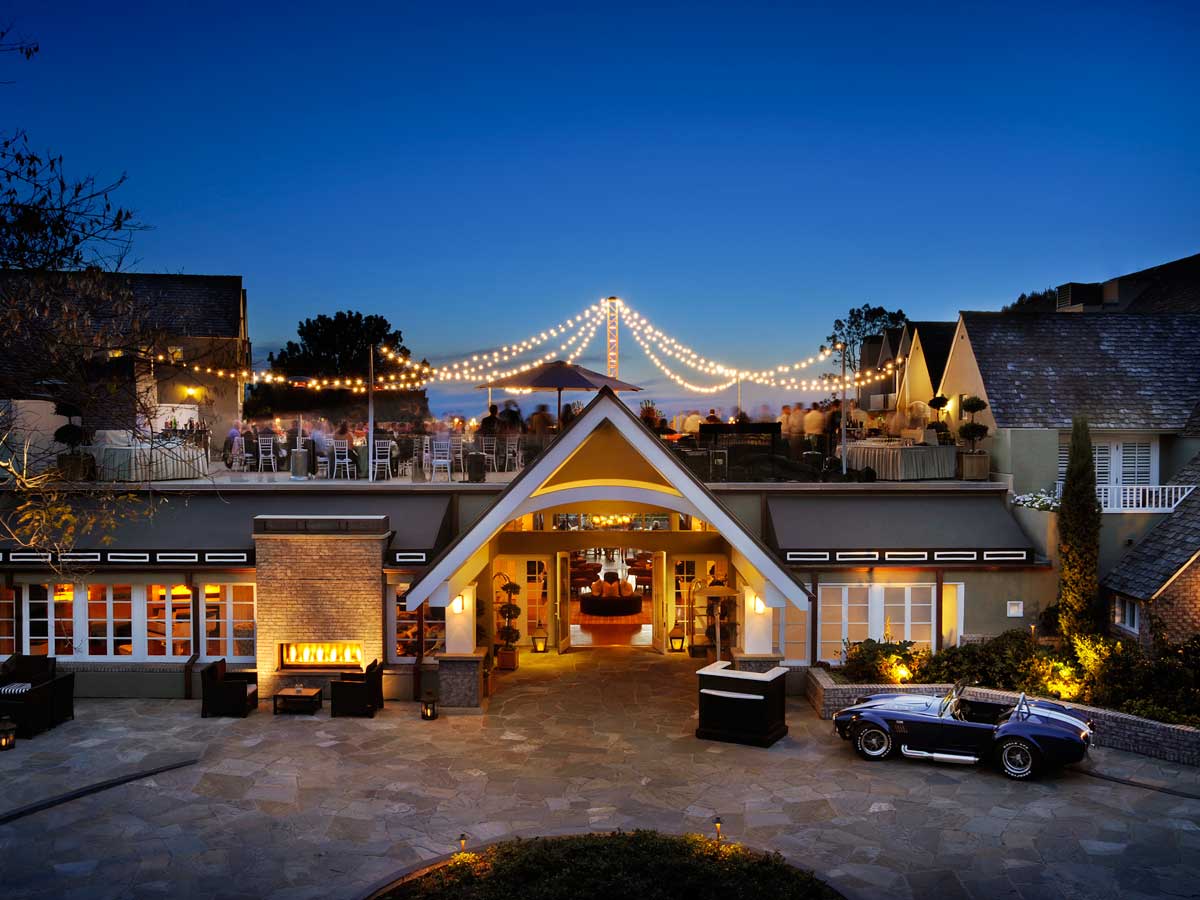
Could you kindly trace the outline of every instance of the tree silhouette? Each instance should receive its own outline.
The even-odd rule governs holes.
[[[399,330],[394,330],[386,318],[379,315],[366,315],[350,310],[338,312],[332,317],[323,314],[299,322],[297,329],[299,343],[290,340],[278,353],[269,357],[270,368],[292,375],[341,377],[351,373],[365,373],[372,345],[385,346],[397,354],[407,357],[410,353]]]

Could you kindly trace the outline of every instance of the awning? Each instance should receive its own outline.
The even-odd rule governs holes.
[[[119,522],[109,543],[101,543],[100,534],[81,537],[72,551],[57,559],[7,544],[0,546],[0,565],[15,567],[45,564],[53,562],[146,568],[162,565],[254,565],[253,519],[257,516],[285,516],[299,519],[308,516],[386,516],[394,534],[386,550],[384,565],[423,565],[449,541],[449,494],[417,492],[407,494],[355,492],[345,494],[311,489],[289,492],[284,491],[160,493],[153,496],[153,514]]]
[[[1035,561],[1034,547],[1005,505],[1004,492],[953,491],[880,493],[868,491],[840,492],[823,490],[768,498],[770,541],[788,564],[821,565],[988,564],[1027,564]]]

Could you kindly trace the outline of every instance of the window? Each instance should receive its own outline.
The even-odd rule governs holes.
[[[1120,446],[1121,474],[1121,483],[1125,485],[1151,485],[1151,442],[1146,442],[1123,442]]]
[[[186,658],[192,655],[191,591],[184,585],[151,585],[147,587],[146,610],[146,652],[148,657],[167,657]]]
[[[1149,485],[1157,482],[1157,439],[1149,437],[1129,438],[1117,438],[1093,435],[1093,461],[1097,485],[1101,487],[1112,484],[1137,485]],[[1069,435],[1061,435],[1058,451],[1058,481],[1064,481],[1069,457]]]
[[[776,625],[778,632],[776,651],[783,657],[782,665],[808,665],[808,615],[806,610],[798,608],[789,602],[784,607],[773,609],[772,613],[776,618]]]
[[[59,583],[52,585],[36,584],[24,586],[25,606],[24,611],[27,630],[27,654],[36,655],[73,656],[74,652],[74,585]]]
[[[251,584],[205,584],[204,589],[204,642],[203,655],[208,659],[226,658],[237,661],[251,661],[255,659],[255,586]]]
[[[15,589],[0,586],[0,656],[7,656],[17,652],[15,622],[16,624],[16,593]]]
[[[884,617],[883,638],[899,641],[911,641],[920,648],[930,649],[932,637],[933,586],[927,585],[909,586],[887,586],[883,587]]]
[[[526,634],[531,634],[539,622],[546,624],[547,606],[547,571],[546,564],[543,560],[527,559],[525,563],[523,591],[526,603],[524,603],[527,621]]]
[[[1023,601],[1018,600],[1016,601],[1007,601],[1007,617],[1012,618],[1020,618],[1024,616]]]
[[[132,585],[120,585],[88,584],[86,589],[87,597],[87,627],[88,633],[87,654],[94,657],[133,656],[132,619]]]
[[[25,586],[26,605],[25,610],[25,618],[27,633],[27,652],[31,655],[49,655],[50,622],[49,593],[47,586],[34,584]]]
[[[819,643],[819,659],[831,662],[839,662],[843,659],[845,642],[856,643],[869,638],[869,588],[865,586],[821,586],[819,590],[819,618],[820,624]]]
[[[1139,611],[1137,601],[1122,597],[1117,597],[1114,610],[1114,619],[1117,625],[1135,633],[1139,632]]]

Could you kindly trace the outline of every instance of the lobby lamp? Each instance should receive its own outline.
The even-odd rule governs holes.
[[[536,627],[530,636],[533,644],[533,652],[538,653],[543,653],[547,652],[548,638],[548,632],[540,620],[539,620]]]
[[[424,697],[421,703],[421,719],[427,721],[437,720],[438,716],[436,695],[431,692],[427,692]]]

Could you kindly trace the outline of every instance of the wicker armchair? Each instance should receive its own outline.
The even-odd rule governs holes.
[[[258,686],[242,673],[227,673],[225,659],[220,659],[201,669],[202,702],[201,717],[218,716],[244,717],[258,706]]]
[[[361,716],[372,717],[384,706],[382,683],[383,667],[374,659],[362,673],[350,672],[342,673],[340,679],[330,682],[331,709],[331,717],[344,716]]]
[[[70,709],[74,698],[67,698],[68,690],[73,694],[74,674],[59,676],[64,680],[57,686],[56,671],[56,659],[48,656],[30,656],[18,653],[11,656],[0,666],[0,715],[12,718],[20,737],[27,738],[50,728],[70,715],[58,717],[55,696],[56,687],[63,697],[64,709]]]

